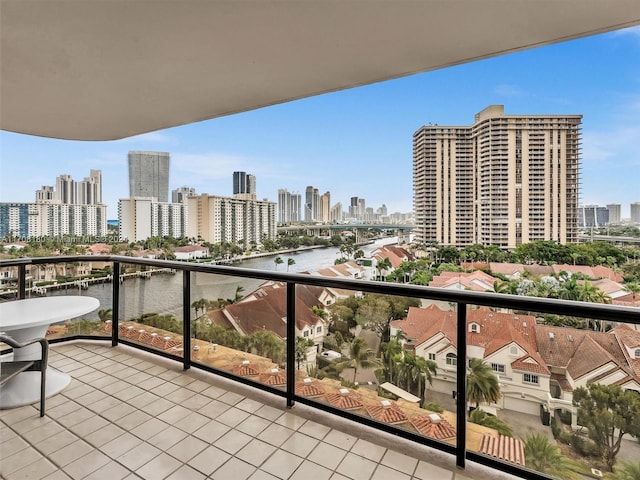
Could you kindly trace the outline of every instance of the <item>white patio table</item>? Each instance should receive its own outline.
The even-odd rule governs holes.
[[[0,331],[5,333],[21,343],[40,337],[44,337],[48,328],[51,324],[75,318],[91,312],[99,307],[99,301],[93,297],[71,296],[51,296],[12,301],[0,303]],[[0,388],[0,410],[40,402],[40,372],[23,372]],[[47,398],[61,391],[70,383],[71,377],[67,374],[48,366],[46,374],[46,394]],[[17,360],[40,359],[40,344],[35,344],[21,349],[15,349],[12,355]]]

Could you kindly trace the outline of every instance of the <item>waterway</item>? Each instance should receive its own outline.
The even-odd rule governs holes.
[[[152,275],[149,279],[135,277],[124,279],[120,289],[120,318],[127,320],[140,316],[145,313],[171,314],[182,320],[182,276],[179,272],[174,275],[165,273]],[[328,247],[292,253],[280,253],[270,257],[250,258],[234,264],[239,267],[255,269],[286,272],[289,257],[296,262],[287,268],[289,273],[311,272],[332,266],[340,256],[339,248]],[[191,302],[202,298],[213,300],[220,298],[234,298],[239,287],[243,296],[257,288],[263,281],[259,279],[254,279],[197,273],[191,278]],[[64,289],[50,291],[46,295],[78,295],[96,297],[100,302],[101,308],[112,308],[112,285],[108,283],[91,285],[86,289],[71,287]],[[363,250],[367,256],[380,245],[378,244],[364,245]],[[82,317],[93,320],[98,319],[97,311]],[[279,255],[284,262],[276,266],[274,260]],[[386,238],[384,243],[390,243]]]

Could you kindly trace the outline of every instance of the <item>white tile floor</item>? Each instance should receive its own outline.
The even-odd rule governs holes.
[[[180,365],[124,346],[113,348],[104,343],[75,342],[51,346],[51,365],[70,374],[74,380],[64,391],[48,399],[45,418],[40,418],[35,405],[0,411],[0,478],[7,480],[22,479],[89,479],[93,480],[148,479],[313,480],[450,480],[510,478],[504,474],[471,464],[465,471],[455,468],[453,457],[301,405],[286,410],[284,399],[237,384],[194,369],[183,372]]]

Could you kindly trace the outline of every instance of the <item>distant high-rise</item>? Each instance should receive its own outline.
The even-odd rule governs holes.
[[[136,151],[129,151],[128,156],[129,182],[129,197],[149,197],[156,198],[158,202],[164,203],[168,203],[169,189],[169,178],[170,154],[166,152]]]
[[[606,207],[609,213],[609,223],[612,224],[616,224],[621,222],[621,204],[607,204]]]
[[[630,204],[630,214],[631,222],[640,224],[640,202],[635,202]]]
[[[241,171],[237,171],[233,173],[233,195],[235,198],[256,200],[256,176]]]
[[[82,181],[77,181],[73,180],[72,176],[67,174],[61,175],[56,178],[56,186],[44,186],[35,192],[36,203],[63,204],[69,205],[73,204],[82,205],[102,205],[102,191],[101,170],[97,170],[91,169],[89,177],[85,177]]]
[[[421,127],[413,134],[413,172],[415,227],[416,241],[421,243],[436,242],[443,244],[462,246],[476,243],[511,248],[537,240],[553,240],[563,244],[577,242],[578,229],[579,165],[581,115],[505,115],[503,105],[492,105],[478,113],[472,126],[446,126],[430,125]]]
[[[291,193],[285,189],[278,189],[278,223],[295,223],[301,221],[301,195],[298,193]]]
[[[187,203],[187,198],[190,196],[196,196],[196,191],[194,187],[188,187],[184,186],[171,191],[171,203]]]
[[[330,219],[331,223],[340,223],[344,221],[344,214],[341,202],[337,202],[331,209]]]
[[[330,208],[331,202],[331,196],[329,190],[319,197],[319,215],[317,220],[319,220],[326,224],[330,223],[331,211],[331,206]]]
[[[595,205],[586,205],[578,207],[578,227],[583,228],[602,227],[610,223],[608,208]]]
[[[305,197],[304,220],[306,222],[315,222],[319,220],[320,203],[320,199],[319,190],[311,186],[307,186],[305,190]]]
[[[158,202],[155,197],[132,197],[125,199],[119,199],[118,206],[119,236],[120,241],[136,242],[145,240],[151,237],[165,237],[180,238],[186,236],[187,224],[187,203],[179,203]]]
[[[261,245],[263,239],[276,240],[276,206],[275,202],[215,196],[204,193],[196,197],[188,197],[188,204],[187,237],[198,238],[211,243],[227,242],[232,243],[242,243],[248,248],[252,245]]]

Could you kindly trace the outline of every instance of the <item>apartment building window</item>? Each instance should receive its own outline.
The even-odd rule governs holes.
[[[428,353],[428,360],[435,361],[436,359],[436,354],[434,353]]]
[[[493,363],[491,363],[492,370],[498,373],[505,373],[505,365],[501,364]]]
[[[305,330],[303,333],[303,335],[304,337],[308,337],[309,335],[309,331]]]
[[[318,326],[316,329],[316,333],[322,333],[322,326]]]
[[[456,354],[450,353],[449,352],[446,356],[446,364],[452,366],[456,366],[457,364],[457,358]]]
[[[524,375],[523,373],[523,383],[539,385],[539,376],[537,375],[525,373]]]

